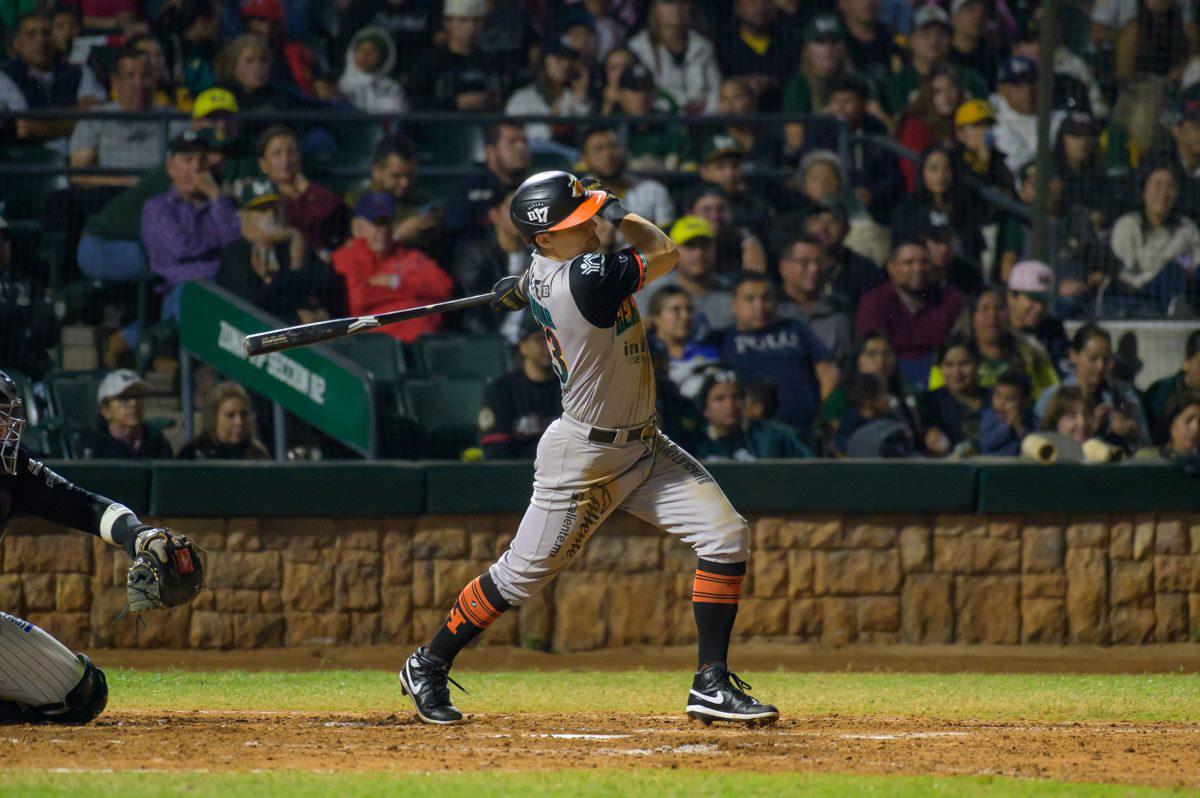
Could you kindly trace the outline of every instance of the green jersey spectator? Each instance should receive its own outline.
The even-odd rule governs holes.
[[[744,393],[735,376],[728,371],[708,377],[699,397],[706,423],[693,450],[696,456],[703,460],[724,460],[751,461],[755,460],[812,457],[811,452],[788,426],[764,419],[746,421],[744,409]]]

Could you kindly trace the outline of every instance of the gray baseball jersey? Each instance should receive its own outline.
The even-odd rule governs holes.
[[[507,602],[518,606],[568,565],[606,518],[620,508],[684,540],[704,559],[732,564],[748,558],[747,526],[710,474],[694,458],[655,428],[655,385],[646,336],[634,294],[645,283],[646,257],[631,247],[612,254],[587,253],[565,263],[534,254],[529,282],[530,308],[543,329],[563,391],[563,415],[549,426],[538,444],[532,500],[508,549],[488,571]],[[607,443],[595,441],[594,428],[613,433]]]

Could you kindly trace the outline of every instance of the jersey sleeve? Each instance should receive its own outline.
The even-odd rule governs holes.
[[[630,247],[611,254],[599,253],[589,253],[576,258],[569,266],[569,285],[577,306],[584,318],[596,327],[607,328],[613,326],[620,305],[644,285],[647,262],[645,256],[640,250]]]

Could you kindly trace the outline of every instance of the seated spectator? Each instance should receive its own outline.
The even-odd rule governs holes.
[[[925,429],[924,450],[932,456],[946,456],[964,443],[973,447],[978,434],[980,413],[989,398],[988,391],[981,386],[979,380],[980,353],[968,338],[952,338],[944,344],[937,360],[944,384],[923,394],[920,401],[920,414]]]
[[[929,225],[931,214],[937,214],[953,232],[952,250],[976,260],[984,245],[971,211],[972,203],[959,178],[953,150],[937,145],[924,152],[919,165],[917,186],[895,209],[892,220],[893,237],[897,240],[914,231],[921,231]]]
[[[664,351],[667,375],[686,399],[695,400],[704,381],[717,366],[717,352],[711,347],[697,342],[694,303],[689,293],[679,285],[666,285],[657,288],[650,297],[648,315],[654,343],[661,346]]]
[[[588,75],[588,81],[594,90],[600,88],[603,82],[597,72],[605,56],[615,47],[624,41],[624,28],[613,18],[600,19],[580,4],[566,9],[558,18],[553,31],[559,42],[579,53],[581,64]],[[598,10],[602,16],[607,14],[607,0],[601,0]],[[593,1],[593,8],[598,5]]]
[[[972,69],[991,85],[996,76],[1000,63],[1000,54],[988,37],[988,5],[982,0],[953,0],[950,6],[951,44],[950,61],[960,67]]]
[[[848,408],[838,420],[834,446],[837,452],[844,454],[849,451],[851,438],[865,426],[874,421],[878,421],[890,417],[891,405],[886,383],[874,374],[859,374],[849,376],[842,385],[846,398]]]
[[[485,0],[482,4],[485,8],[483,22],[478,41],[480,54],[494,63],[499,74],[511,76],[530,68],[530,54],[537,50],[540,33],[530,9],[524,0]],[[502,95],[507,95],[511,87],[506,87]]]
[[[109,119],[95,120],[85,117],[76,124],[69,141],[69,165],[73,168],[97,167],[145,171],[157,167],[162,141],[162,124],[153,120],[137,121]],[[152,87],[148,60],[140,50],[126,48],[117,55],[111,76],[112,101],[93,106],[96,111],[118,111],[141,113],[149,110],[152,100]],[[135,174],[122,175],[72,175],[71,182],[76,187],[131,186],[138,182]]]
[[[158,291],[163,294],[162,317],[175,320],[179,314],[180,289],[188,280],[213,279],[218,274],[221,249],[239,238],[239,224],[236,205],[232,198],[222,195],[208,161],[211,148],[208,138],[190,129],[172,140],[165,166],[172,185],[165,193],[149,198],[144,204],[141,217],[141,240],[147,256],[150,271],[164,280]]]
[[[782,146],[775,125],[728,124],[721,126],[720,131],[731,137],[742,153],[743,167],[747,173],[767,172],[779,166]],[[758,98],[747,81],[741,78],[729,78],[722,82],[718,96],[717,114],[733,116],[747,116],[759,113]]]
[[[683,216],[671,227],[670,235],[678,250],[678,262],[674,270],[654,282],[653,286],[644,288],[635,295],[641,305],[648,302],[650,295],[666,286],[678,286],[686,291],[692,299],[695,312],[696,338],[703,338],[714,331],[726,328],[735,322],[731,306],[733,297],[727,289],[728,283],[722,276],[717,274],[715,257],[716,247],[713,228],[703,219],[695,216]]]
[[[1101,117],[1107,117],[1109,113],[1108,103],[1092,69],[1084,58],[1074,52],[1060,38],[1053,52],[1052,67],[1054,73],[1052,102],[1054,108],[1086,108],[1089,112]],[[1029,58],[1036,64],[1041,65],[1040,28],[1044,11],[1038,7],[1022,26],[1012,41],[1012,55]]]
[[[845,300],[834,292],[828,281],[824,254],[818,240],[803,234],[783,246],[780,253],[778,266],[781,292],[779,308],[780,318],[804,320],[830,352],[837,363],[844,363],[851,353],[853,335]]]
[[[731,205],[727,194],[717,186],[700,186],[687,208],[689,215],[702,219],[708,223],[715,238],[716,246],[715,262],[718,273],[731,276],[741,271],[767,272],[767,256],[762,241],[748,228],[738,226],[733,223]]]
[[[810,19],[803,29],[803,46],[797,68],[787,81],[783,89],[782,110],[789,113],[811,114],[824,107],[828,99],[828,86],[830,81],[848,74],[852,69],[845,47],[846,31],[839,16],[831,13],[818,13]],[[788,153],[795,153],[800,150],[803,140],[803,124],[788,124],[784,130]]]
[[[1020,454],[1022,438],[1034,428],[1034,418],[1031,411],[1030,382],[1028,377],[1023,371],[1009,370],[1000,375],[992,389],[990,405],[984,408],[980,417],[979,452],[984,455],[1016,456]]]
[[[120,29],[126,36],[147,31],[147,25],[142,15],[141,4],[135,0],[79,0],[73,3],[79,10],[82,16],[82,25],[83,29],[100,30]]]
[[[706,379],[699,394],[699,399],[705,424],[693,450],[696,457],[705,461],[730,460],[742,462],[764,459],[787,459],[811,457],[811,452],[788,426],[765,419],[749,420],[745,417],[743,391],[735,375],[729,372],[721,372]]]
[[[713,335],[710,342],[718,350],[720,360],[731,367],[740,379],[767,378],[779,384],[781,403],[779,419],[797,431],[803,439],[811,435],[821,401],[826,398],[838,383],[839,371],[826,347],[803,321],[778,318],[776,288],[764,274],[745,273],[736,283],[733,303],[734,327]]]
[[[488,383],[479,415],[480,442],[486,459],[532,459],[536,456],[538,443],[547,426],[562,414],[560,382],[552,366],[551,356],[544,331],[530,314],[522,318],[518,345],[519,367]]]
[[[365,27],[355,34],[346,52],[346,64],[337,85],[339,92],[357,109],[371,113],[403,114],[409,110],[407,98],[402,85],[391,74],[396,62],[396,46],[386,30],[375,27]]]
[[[108,373],[100,383],[97,394],[98,415],[91,427],[81,430],[72,441],[73,456],[84,459],[125,459],[129,460],[170,459],[173,455],[172,449],[161,433],[145,424],[143,398],[150,390],[150,386],[133,371],[122,369]]]
[[[705,139],[701,146],[701,156],[698,167],[700,177],[706,184],[715,186],[724,191],[728,199],[733,224],[748,229],[761,239],[766,235],[774,212],[772,206],[763,198],[748,187],[743,165],[744,154],[731,135],[723,133],[717,133]]]
[[[786,29],[776,25],[777,9],[773,3],[762,0],[734,0],[733,7],[734,19],[715,41],[721,71],[727,77],[743,77],[749,80],[759,97],[764,110],[774,111],[780,108],[782,83],[793,73],[796,44]]]
[[[840,158],[834,152],[827,150],[815,150],[808,153],[801,159],[797,171],[796,185],[801,195],[801,213],[807,214],[809,210],[826,202],[841,202],[847,190],[847,178]]]
[[[396,214],[395,200],[392,195],[380,192],[368,192],[360,198],[355,208],[354,237],[332,254],[334,268],[346,281],[350,314],[355,316],[376,314],[449,300],[453,292],[453,280],[430,258],[420,251],[397,244],[391,236]],[[433,315],[389,325],[380,329],[407,344],[424,334],[436,332],[442,327],[441,315]]]
[[[1098,154],[1102,124],[1090,112],[1072,111],[1064,118],[1055,144],[1054,157],[1055,172],[1063,181],[1062,206],[1068,214],[1075,207],[1085,208],[1096,230],[1109,227],[1123,203]],[[1190,207],[1194,210],[1200,210],[1200,195]],[[1197,103],[1197,118],[1200,119],[1200,99]],[[1196,154],[1200,162],[1200,148]],[[1200,134],[1200,124],[1195,128]]]
[[[1064,386],[1056,392],[1048,404],[1038,426],[1039,431],[1060,434],[1081,445],[1087,440],[1093,437],[1094,433],[1092,413],[1080,389],[1076,386]]]
[[[955,112],[965,100],[965,91],[956,77],[948,69],[941,69],[922,79],[917,88],[915,98],[904,110],[898,122],[896,138],[899,143],[918,154],[927,152],[931,147],[942,147],[952,152],[957,148],[954,125]],[[899,167],[903,176],[906,191],[913,192],[919,184],[919,163],[902,157],[899,161]]]
[[[932,285],[927,251],[921,242],[902,241],[895,246],[887,264],[888,281],[866,293],[859,304],[855,324],[856,334],[860,337],[871,331],[884,332],[895,348],[902,373],[918,387],[924,387],[935,354],[944,342],[963,311],[965,298],[955,288]]]
[[[1122,215],[1114,224],[1111,237],[1112,250],[1119,262],[1119,271],[1103,298],[1104,313],[1114,312],[1159,318],[1172,312],[1180,304],[1200,310],[1200,289],[1196,277],[1196,269],[1200,262],[1200,230],[1194,221],[1181,213],[1178,206],[1180,180],[1174,166],[1151,163],[1143,169],[1141,188],[1141,209]]]
[[[1166,459],[1194,458],[1200,455],[1200,400],[1193,395],[1180,393],[1175,395],[1167,402],[1159,423],[1156,441],[1160,447],[1160,455]]]
[[[1082,325],[1072,336],[1069,353],[1073,373],[1064,378],[1061,386],[1078,386],[1092,410],[1094,426],[1103,440],[1122,447],[1128,452],[1150,443],[1149,429],[1139,397],[1133,386],[1112,376],[1114,364],[1111,335],[1101,327],[1091,323]],[[1035,408],[1035,415],[1039,418],[1044,417],[1050,402],[1059,388],[1051,388],[1042,394]]]
[[[173,109],[189,112],[192,108],[193,98],[184,85],[177,84],[168,70],[168,66],[162,46],[155,37],[147,33],[136,36],[128,40],[126,46],[142,53],[147,59],[152,96],[151,104],[154,108]]]
[[[1009,326],[1014,332],[1038,344],[1047,354],[1053,367],[1058,371],[1067,357],[1069,345],[1062,322],[1050,314],[1049,310],[1055,298],[1053,272],[1047,265],[1039,261],[1030,260],[1016,263],[1009,274],[1006,297],[1009,315]]]
[[[276,186],[269,180],[261,178],[247,183],[241,192],[239,214],[241,238],[223,248],[220,255],[220,267],[216,280],[222,287],[251,304],[289,323],[309,323],[339,316],[343,306],[341,282],[329,266],[312,255],[300,232],[285,223],[281,197]]]
[[[485,235],[460,241],[454,256],[453,275],[459,289],[466,295],[475,295],[490,292],[495,283],[504,276],[521,274],[529,264],[529,249],[513,224],[509,213],[512,193],[496,194],[489,212],[490,227]],[[479,333],[502,331],[510,341],[516,340],[520,315],[496,311],[487,304],[458,312],[451,317],[451,321],[467,331]]]
[[[646,28],[631,38],[627,46],[651,72],[657,85],[668,94],[685,115],[692,116],[716,112],[721,75],[713,45],[709,39],[692,28],[689,11],[689,3],[684,0],[657,0],[647,13]]]
[[[14,24],[11,43],[12,57],[0,70],[0,110],[19,111],[47,109],[86,109],[106,99],[106,93],[87,66],[73,65],[56,55],[50,35],[50,24],[46,18],[35,13],[25,13],[18,16]],[[60,139],[70,135],[76,120],[43,120],[17,119],[6,136],[19,142],[35,144]]]
[[[181,460],[269,460],[270,455],[265,446],[257,439],[255,417],[251,397],[241,385],[233,382],[222,382],[214,386],[206,395],[202,410],[202,430],[197,436],[182,447],[176,458]]]
[[[0,215],[0,362],[4,369],[19,371],[36,380],[55,365],[47,350],[58,342],[60,325],[51,297],[33,280],[17,276],[12,270],[12,246],[7,221]]]
[[[856,136],[889,135],[883,122],[867,112],[867,102],[870,97],[869,86],[859,77],[847,75],[830,83],[828,99],[823,111],[837,119],[833,121],[819,120],[812,122],[804,137],[804,152],[816,149],[838,150],[840,124],[844,124]],[[901,192],[902,180],[895,156],[880,148],[870,146],[858,137],[851,144],[848,168],[849,184],[862,206],[877,220],[886,222]]]
[[[213,0],[193,0],[179,5],[163,4],[155,21],[155,28],[163,34],[160,39],[169,74],[177,80],[188,94],[195,96],[216,85],[214,63],[221,46],[221,23]]]
[[[499,122],[488,125],[484,131],[484,169],[469,177],[451,193],[445,211],[443,223],[446,235],[453,240],[481,235],[489,229],[488,211],[493,206],[497,196],[511,193],[524,180],[530,169],[531,159],[527,136],[523,125],[511,122]]]
[[[480,38],[486,13],[484,0],[446,0],[443,10],[444,39],[442,44],[436,45],[420,68],[414,71],[413,104],[433,109],[483,112],[499,110],[506,92],[509,72],[493,55],[481,51]]]
[[[208,131],[214,142],[214,148],[209,157],[215,173],[225,188],[233,188],[239,181],[262,176],[254,140],[243,133],[236,96],[226,89],[214,87],[202,92],[197,96],[191,110],[190,128],[199,131]]]
[[[1037,154],[1037,107],[1036,98],[1037,64],[1027,58],[1012,56],[1005,60],[998,75],[998,91],[988,99],[995,114],[996,124],[994,130],[996,149],[1005,154],[1005,164],[1009,171],[1015,174]],[[1065,111],[1057,110],[1051,112],[1051,139],[1053,139],[1065,115]]]
[[[907,62],[884,79],[886,108],[894,116],[920,103],[920,86],[925,83],[932,83],[941,74],[958,90],[957,102],[937,109],[940,116],[947,119],[952,116],[954,108],[967,96],[986,97],[989,93],[987,81],[971,67],[957,67],[949,62],[951,34],[950,16],[939,6],[931,4],[921,6],[914,15],[914,28],[908,39],[909,50]],[[940,139],[933,139],[914,149],[918,152],[935,143],[945,143]],[[935,84],[929,93],[936,99],[938,88]],[[943,132],[950,133],[948,124]]]
[[[878,0],[838,0],[837,6],[846,27],[846,47],[849,58],[860,75],[877,87],[881,87],[895,68],[895,64],[901,60],[901,52],[894,40],[894,32],[880,20]]]
[[[804,231],[820,243],[827,259],[828,279],[833,291],[847,300],[847,312],[855,313],[863,296],[886,280],[884,272],[868,259],[845,246],[845,242],[850,230],[847,208],[842,202],[827,199],[821,203],[810,207],[804,223]]]
[[[417,185],[418,155],[414,144],[403,134],[396,134],[379,140],[372,154],[369,180],[346,195],[347,204],[353,205],[367,191],[382,191],[392,194],[397,204],[397,223],[393,233],[397,241],[409,246],[414,246],[428,252],[434,249],[441,226],[443,205],[434,200]]]
[[[690,140],[684,128],[664,120],[660,122],[632,123],[628,125],[627,142],[631,167],[636,170],[649,170],[658,169],[673,170],[691,161]],[[668,96],[659,91],[649,70],[636,61],[626,68],[620,78],[614,113],[635,117],[658,116],[669,117],[678,115],[678,110]]]
[[[602,66],[601,77],[602,81],[600,109],[602,115],[609,116],[619,111],[621,91],[620,80],[627,68],[635,63],[639,63],[637,58],[630,50],[623,46],[613,48],[605,57]]]
[[[325,64],[318,64],[318,57],[313,48],[303,42],[290,39],[287,34],[291,25],[285,25],[287,12],[282,0],[244,0],[241,5],[240,15],[248,32],[258,35],[267,41],[271,49],[271,84],[306,97],[326,101],[334,100],[334,86],[327,78]]]
[[[1092,238],[1098,241],[1092,222],[1086,212],[1076,208],[1074,219],[1064,216],[1062,202],[1063,180],[1051,170],[1044,197],[1043,207],[1047,225],[1047,237],[1054,249],[1052,258],[1056,265],[1057,273],[1069,295],[1074,285],[1086,291],[1085,279],[1089,256],[1084,246],[1085,240],[1090,247]],[[997,283],[1006,283],[1016,262],[1030,256],[1033,228],[1032,219],[1020,219],[1016,215],[1004,213],[999,227],[995,249],[997,256],[992,275]],[[1018,171],[1017,198],[1032,210],[1036,207],[1038,191],[1037,163],[1032,159]]]
[[[1126,80],[1149,75],[1159,76],[1173,82],[1180,78],[1192,46],[1195,28],[1194,10],[1189,3],[1172,0],[1151,0],[1147,2],[1101,2],[1092,7],[1093,20],[1101,19],[1105,27],[1111,26],[1117,30],[1113,63],[1114,77],[1118,80]]]
[[[1190,218],[1195,218],[1200,211],[1200,86],[1193,86],[1184,93],[1168,128],[1173,142],[1173,152],[1159,154],[1158,160],[1165,163],[1174,161],[1181,177],[1179,204],[1181,212]],[[1105,199],[1102,195],[1090,197],[1094,201]]]
[[[779,392],[778,385],[772,380],[759,378],[747,380],[740,383],[744,397],[744,416],[747,421],[764,420],[772,420],[777,416],[779,409]]]
[[[1185,393],[1195,397],[1200,397],[1200,330],[1194,330],[1188,336],[1185,344],[1184,359],[1179,372],[1154,382],[1146,392],[1144,404],[1147,416],[1151,423],[1156,425],[1162,416],[1168,400],[1177,393]]]
[[[539,115],[562,117],[581,117],[590,114],[591,104],[588,94],[589,87],[586,82],[580,83],[581,70],[578,53],[555,41],[550,41],[543,46],[533,82],[514,91],[505,106],[505,113],[512,116]],[[543,122],[525,124],[526,133],[535,150],[559,151],[546,146],[547,142],[557,142],[562,146],[573,140],[573,127],[566,124],[549,125]]]
[[[263,37],[253,33],[244,33],[234,38],[219,51],[214,60],[214,74],[217,85],[233,93],[242,112],[289,110],[300,105],[299,96],[286,88],[286,84],[277,83],[272,80],[274,58],[270,43]],[[244,133],[251,136],[258,135],[263,128],[257,125],[248,125]]]
[[[966,260],[956,252],[955,245],[957,239],[955,231],[949,224],[949,218],[939,211],[932,210],[923,224],[915,220],[922,241],[927,249],[931,272],[931,284],[940,287],[953,287],[965,296],[977,296],[984,288],[984,277],[979,266],[974,262]]]
[[[959,106],[954,115],[955,135],[958,145],[958,152],[964,168],[959,170],[960,175],[971,177],[983,184],[1010,195],[1014,193],[1015,181],[1012,174],[1005,165],[1004,154],[995,150],[993,129],[996,122],[992,110],[986,101],[979,99],[970,99]],[[995,219],[986,217],[981,223]],[[973,4],[982,0],[968,0]]]
[[[979,367],[979,380],[982,387],[991,388],[1001,374],[1010,370],[1022,371],[1031,380],[1031,395],[1035,401],[1044,391],[1059,384],[1058,376],[1043,348],[1025,336],[1014,334],[1009,325],[1009,314],[1004,293],[999,289],[992,288],[985,291],[971,302],[969,321],[971,338],[981,355]],[[943,384],[943,376],[935,365],[929,376],[929,388],[936,388]]]
[[[55,58],[64,60],[69,63],[81,63],[80,59],[74,58],[74,41],[83,31],[83,20],[82,15],[78,8],[66,6],[59,6],[50,13],[49,17],[51,41],[53,46]]]
[[[912,441],[917,442],[923,440],[923,431],[917,398],[911,386],[897,367],[895,352],[885,334],[878,332],[869,332],[862,338],[851,358],[847,379],[862,374],[872,374],[883,380],[889,396],[890,416],[901,423]],[[836,431],[838,420],[849,407],[846,394],[842,385],[837,385],[821,405],[820,416],[822,423]]]
[[[294,132],[285,126],[269,127],[258,139],[257,146],[260,169],[265,176],[276,184],[284,200],[285,215],[288,225],[299,230],[308,244],[319,257],[327,260],[330,253],[346,239],[349,213],[341,197],[329,189],[308,179],[303,173],[299,143]]]
[[[653,179],[630,175],[627,170],[628,158],[617,134],[609,128],[596,126],[586,129],[580,139],[582,172],[599,179],[615,194],[620,197],[625,208],[665,229],[676,219],[676,211],[669,191],[663,184]]]

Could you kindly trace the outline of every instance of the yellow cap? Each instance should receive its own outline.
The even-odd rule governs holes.
[[[229,90],[213,87],[202,92],[196,97],[191,114],[193,118],[200,118],[217,111],[223,111],[231,113],[237,113],[239,109],[235,96]]]
[[[710,224],[701,217],[688,215],[681,217],[675,222],[670,231],[670,237],[676,245],[683,245],[696,238],[715,238],[714,232]]]
[[[991,107],[986,101],[979,99],[971,99],[961,104],[957,109],[954,116],[954,123],[956,127],[978,124],[982,122],[994,122],[994,117]]]

